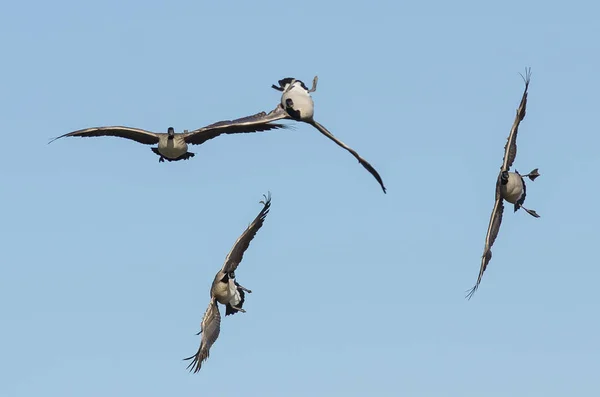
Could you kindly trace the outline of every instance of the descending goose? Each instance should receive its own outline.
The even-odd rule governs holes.
[[[249,133],[289,127],[281,124],[268,124],[262,121],[264,112],[254,115],[233,120],[222,121],[188,132],[187,130],[177,135],[173,128],[169,127],[167,133],[156,133],[141,129],[121,126],[97,127],[84,129],[68,133],[52,139],[49,144],[60,138],[71,136],[84,137],[113,136],[129,139],[144,144],[152,145],[157,144],[159,145],[150,149],[160,157],[158,162],[185,160],[193,157],[194,153],[188,152],[188,144],[199,145],[222,134]]]
[[[245,313],[243,306],[245,299],[245,292],[251,293],[251,291],[240,285],[235,278],[235,271],[239,265],[250,243],[263,224],[270,207],[271,200],[270,194],[261,202],[264,206],[257,216],[235,243],[225,260],[223,267],[216,275],[212,284],[210,292],[211,300],[202,320],[200,334],[202,334],[200,346],[196,354],[183,360],[193,360],[187,367],[195,373],[199,371],[203,362],[209,357],[209,350],[219,336],[221,317],[217,302],[226,306],[226,316],[241,312]]]
[[[261,121],[267,123],[283,119],[289,119],[310,124],[338,145],[350,152],[376,179],[385,193],[386,188],[379,174],[371,164],[361,157],[358,153],[338,139],[332,134],[322,125],[314,120],[314,103],[310,93],[315,92],[317,85],[318,78],[316,75],[312,84],[312,88],[309,90],[303,82],[294,78],[285,78],[278,81],[279,86],[271,85],[276,90],[282,92],[281,101],[274,110],[267,114],[265,114]]]
[[[539,218],[539,215],[533,210],[528,209],[523,206],[526,196],[526,185],[523,177],[528,177],[532,182],[540,175],[537,168],[536,168],[526,175],[519,174],[518,171],[512,172],[508,172],[515,159],[517,152],[517,146],[516,142],[519,124],[525,118],[526,110],[528,87],[530,82],[531,70],[527,68],[525,77],[522,76],[525,82],[525,87],[520,104],[517,110],[515,119],[506,144],[503,162],[497,180],[496,185],[495,202],[487,231],[480,269],[476,284],[469,292],[466,296],[470,299],[477,289],[481,281],[483,275],[492,256],[491,248],[498,234],[502,219],[504,206],[503,199],[514,205],[514,212],[521,208],[534,217]]]

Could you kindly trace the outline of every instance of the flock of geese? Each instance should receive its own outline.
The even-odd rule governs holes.
[[[160,157],[158,162],[188,160],[195,154],[188,151],[188,145],[198,145],[223,134],[250,133],[290,128],[290,126],[274,122],[287,119],[308,123],[337,144],[352,154],[367,171],[376,179],[385,194],[386,188],[381,177],[374,167],[351,148],[338,139],[314,119],[314,104],[311,93],[316,91],[318,78],[314,77],[310,90],[301,80],[286,77],[271,87],[281,92],[281,100],[274,110],[232,120],[221,121],[195,130],[176,134],[172,127],[168,128],[167,133],[158,133],[136,128],[120,126],[96,127],[74,131],[52,139],[49,143],[64,137],[88,137],[111,136],[124,138],[148,145],[158,145],[150,149]],[[221,316],[218,303],[225,305],[225,315],[232,315],[238,312],[246,313],[243,307],[247,293],[252,292],[237,282],[235,272],[255,235],[262,226],[270,209],[271,197],[269,192],[260,203],[264,205],[257,216],[236,241],[213,281],[210,291],[210,303],[202,319],[200,332],[196,335],[201,335],[200,345],[196,353],[184,360],[192,360],[187,368],[195,373],[199,371],[204,361],[208,359],[210,350],[220,334]],[[535,217],[540,217],[535,211],[524,207],[526,192],[525,177],[533,181],[540,175],[537,168],[522,176],[516,169],[512,173],[510,169],[516,157],[518,128],[526,113],[527,97],[532,70],[527,69],[524,77],[525,87],[505,148],[504,158],[496,182],[495,201],[487,231],[480,269],[475,286],[468,292],[467,297],[471,298],[479,286],[483,275],[492,256],[491,248],[498,234],[502,219],[505,201],[513,204],[515,213],[520,208]]]

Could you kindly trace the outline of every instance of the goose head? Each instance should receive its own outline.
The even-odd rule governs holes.
[[[291,87],[297,80],[294,78],[288,77],[278,81],[278,86],[276,85],[272,85],[272,88],[279,91],[284,92],[288,91]]]
[[[221,282],[227,283],[230,279],[235,279],[235,272],[233,271],[228,272],[224,273],[222,279],[221,277]]]
[[[168,130],[167,135],[168,133],[168,139],[170,139],[170,140],[174,138],[175,134],[174,128],[173,127],[169,127]]]
[[[508,171],[502,171],[501,176],[501,183],[502,185],[506,185],[508,183],[509,175]]]
[[[310,92],[306,85],[305,85],[303,81],[295,79],[292,79],[289,84],[285,85],[284,92],[288,92],[292,90],[300,90],[309,95]]]

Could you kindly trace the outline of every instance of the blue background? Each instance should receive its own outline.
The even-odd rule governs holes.
[[[598,174],[599,10],[596,2],[505,1],[492,4],[472,1],[288,2],[122,1],[5,2],[0,8],[2,168],[0,386],[1,396],[366,396],[599,396],[600,350],[598,304]],[[162,164],[147,146],[116,138],[62,139],[48,146],[48,139],[76,129],[105,125],[124,125],[164,132],[170,125],[179,131],[275,108],[280,95],[269,86],[285,76],[309,82],[318,74],[315,118],[374,165],[388,187],[387,196],[354,158],[307,125],[297,124],[293,130],[220,137],[193,148],[195,159]],[[232,245],[260,209],[259,199],[271,190],[272,210],[236,273],[241,283],[254,291],[246,303],[247,313],[223,318],[221,334],[200,374],[189,374],[182,359],[197,351],[199,323],[208,304],[210,283]],[[463,298],[476,279],[503,149],[524,87],[520,76],[527,65],[533,67],[528,110],[520,130],[515,168],[524,173],[538,166],[542,176],[528,186],[526,205],[541,214],[540,220],[507,207],[492,261],[472,301]]]

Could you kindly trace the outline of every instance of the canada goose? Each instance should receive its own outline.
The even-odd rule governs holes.
[[[188,144],[199,145],[222,134],[249,133],[289,127],[281,124],[267,124],[262,121],[264,112],[254,115],[233,120],[220,121],[212,124],[189,132],[186,130],[182,133],[175,133],[173,128],[169,127],[167,133],[157,133],[141,129],[121,126],[95,127],[74,131],[52,139],[49,144],[60,138],[71,136],[83,137],[114,136],[129,139],[144,144],[152,145],[157,144],[159,145],[150,149],[160,157],[158,162],[186,160],[194,156],[194,153],[188,152]]]
[[[302,81],[294,78],[285,78],[278,81],[279,86],[271,85],[276,90],[282,92],[281,101],[274,110],[267,114],[264,113],[263,122],[267,123],[283,119],[289,119],[310,124],[327,137],[343,148],[350,152],[375,178],[379,183],[386,194],[386,188],[380,176],[373,166],[359,155],[358,153],[338,139],[332,134],[322,125],[314,120],[314,103],[310,93],[315,92],[317,87],[318,77],[314,76],[312,88],[308,89]]]
[[[496,183],[495,203],[491,214],[486,236],[484,249],[479,273],[476,284],[467,294],[468,300],[472,297],[479,285],[482,277],[492,256],[491,248],[498,234],[502,219],[504,206],[503,199],[514,205],[514,212],[521,208],[534,217],[539,218],[539,215],[533,210],[528,209],[523,206],[526,196],[526,187],[524,177],[528,177],[532,182],[540,175],[537,168],[525,175],[518,174],[518,171],[512,172],[508,172],[515,159],[517,152],[517,146],[516,142],[519,124],[524,119],[526,112],[527,97],[531,74],[530,67],[523,78],[525,82],[525,87],[520,104],[517,110],[515,119],[506,144],[503,162]]]
[[[261,202],[264,206],[258,215],[237,240],[225,260],[223,267],[216,275],[212,284],[210,292],[211,300],[201,322],[201,330],[197,335],[202,334],[200,346],[196,354],[184,359],[193,361],[186,367],[195,373],[199,371],[203,362],[208,358],[210,349],[219,336],[221,317],[217,302],[226,306],[226,316],[241,312],[245,313],[243,306],[245,299],[245,292],[250,293],[252,292],[238,283],[235,278],[235,271],[243,259],[243,255],[254,237],[263,224],[270,207],[271,199],[270,194]]]

